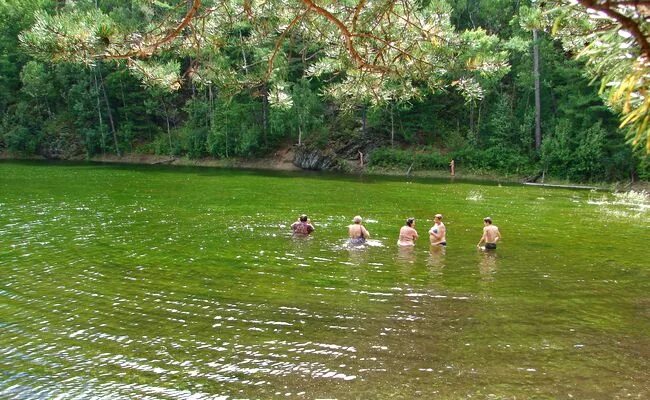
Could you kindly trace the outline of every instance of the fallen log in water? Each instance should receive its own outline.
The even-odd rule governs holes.
[[[581,189],[596,190],[599,188],[591,186],[575,185],[550,184],[539,183],[531,182],[523,182],[524,185],[536,186],[547,187],[563,188],[574,189]]]
[[[150,163],[153,165],[164,164],[170,164],[177,160],[176,159],[175,157],[170,159],[165,160],[161,160]]]

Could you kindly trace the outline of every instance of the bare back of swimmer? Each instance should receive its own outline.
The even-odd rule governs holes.
[[[404,246],[406,247],[415,245],[415,242],[418,238],[418,232],[414,229],[415,223],[415,218],[408,218],[405,225],[400,230],[399,236],[397,244],[400,246]]]
[[[490,217],[484,218],[484,223],[483,234],[477,246],[480,248],[482,243],[485,243],[485,249],[489,250],[493,250],[497,248],[497,241],[501,240],[501,235],[499,230],[497,226],[492,225],[492,221]]]
[[[349,240],[350,244],[361,244],[365,242],[370,236],[369,232],[366,229],[362,224],[362,218],[359,216],[355,216],[353,220],[354,224],[348,226]]]
[[[294,222],[291,226],[294,235],[303,235],[305,236],[310,234],[314,231],[314,227],[309,221],[308,217],[304,214],[300,216],[298,221]]]

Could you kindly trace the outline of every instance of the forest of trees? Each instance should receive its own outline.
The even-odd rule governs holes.
[[[325,30],[337,25],[331,19],[303,16],[283,25],[278,8],[255,20],[273,34],[263,40],[253,22],[237,21],[228,24],[209,19],[219,13],[219,3],[207,5],[196,2],[169,3],[152,0],[79,0],[0,0],[0,151],[17,155],[35,155],[60,159],[78,159],[104,154],[146,153],[197,158],[261,157],[294,143],[314,148],[354,146],[368,153],[371,166],[425,169],[445,168],[452,157],[464,171],[489,171],[526,176],[541,175],[576,181],[650,180],[650,161],[644,146],[632,146],[618,116],[599,93],[599,81],[590,82],[584,61],[576,61],[564,45],[530,21],[534,5],[526,1],[498,0],[459,0],[416,2],[414,7],[427,10],[417,31],[428,29],[425,44],[383,10],[386,20],[366,21],[360,7],[350,6],[350,25],[369,23],[366,37],[380,31],[388,37],[403,36],[404,43],[388,41],[374,53],[358,53],[349,42],[343,45],[348,60],[327,47],[337,34]],[[165,22],[160,16],[182,18],[194,6],[199,19],[177,31],[189,45],[162,43],[154,64],[106,50],[124,28],[130,28],[129,44],[142,40],[133,32]],[[277,26],[310,24],[311,36],[300,30],[278,31]],[[357,45],[360,50],[377,44],[378,38]],[[101,57],[92,56],[97,46],[105,50]],[[253,13],[245,2],[238,6],[245,13]],[[80,38],[95,35],[88,46]],[[323,16],[328,10],[309,5]],[[346,64],[356,63],[358,74]],[[368,65],[368,59],[385,61]]]

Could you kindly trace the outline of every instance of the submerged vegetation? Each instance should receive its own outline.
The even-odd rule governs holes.
[[[623,196],[605,192],[429,179],[397,179],[388,177],[208,169],[0,161],[0,264],[2,268],[0,353],[3,364],[0,398],[213,399],[593,399],[650,398],[650,369],[645,355],[650,347],[648,236],[650,209],[640,212],[636,205],[616,204]],[[347,227],[358,213],[374,240],[365,248],[346,247]],[[488,214],[504,235],[495,253],[475,249]],[[407,250],[396,246],[400,228],[408,216],[415,217],[420,238]],[[430,246],[428,233],[436,213],[443,213],[449,247]],[[310,237],[292,238],[290,225],[300,213],[307,213],[316,229]],[[638,192],[623,201],[650,203]]]
[[[326,152],[331,157],[352,161],[361,151],[371,166],[410,169],[445,169],[453,158],[460,170],[551,177],[576,181],[650,180],[650,161],[644,147],[644,82],[627,83],[622,92],[611,93],[617,78],[640,66],[639,62],[611,70],[612,59],[594,64],[588,57],[603,55],[603,47],[582,52],[585,61],[572,60],[597,25],[600,33],[615,32],[608,43],[625,47],[627,54],[612,53],[613,57],[645,54],[633,36],[617,36],[616,23],[572,26],[570,21],[587,21],[589,15],[577,8],[540,10],[531,2],[452,0],[368,2],[319,4],[309,1],[273,1],[257,4],[233,1],[152,2],[19,0],[0,4],[0,100],[0,152],[66,159],[108,154],[144,153],[193,158],[261,157],[293,144]],[[608,105],[628,116],[636,148],[626,143],[628,132]],[[591,79],[604,69],[610,71],[603,82],[603,94]],[[548,34],[541,29],[559,20]],[[551,31],[565,40],[554,41]]]

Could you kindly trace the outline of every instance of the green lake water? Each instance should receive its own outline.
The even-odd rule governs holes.
[[[650,205],[647,198],[608,193],[443,180],[341,176],[312,173],[278,173],[197,168],[1,162],[0,173],[0,398],[214,399],[388,399],[650,399]],[[345,247],[347,227],[358,213],[375,240],[364,250]],[[481,235],[483,217],[490,215],[504,236],[496,252],[480,252],[475,247]],[[398,250],[395,242],[405,218],[413,216],[421,237],[412,252]],[[443,213],[449,247],[443,252],[429,248],[427,234],[436,213]],[[291,239],[288,226],[302,213],[308,214],[317,229],[309,240]]]

